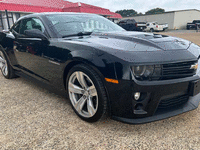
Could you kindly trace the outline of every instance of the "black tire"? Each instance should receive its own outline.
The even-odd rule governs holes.
[[[152,28],[151,27],[150,32],[154,32],[154,29]]]
[[[16,77],[15,72],[14,74],[14,70],[10,64],[7,57],[4,52],[5,51],[0,50],[0,58],[2,54],[4,59],[5,59],[5,63],[7,64],[7,72],[8,70],[7,74],[3,73],[2,67],[1,69],[0,67],[3,76],[7,79],[11,79]]]
[[[70,100],[71,105],[76,114],[83,120],[89,122],[95,122],[101,119],[101,118],[105,118],[102,116],[105,116],[107,109],[107,96],[105,88],[103,83],[100,77],[97,73],[97,72],[93,70],[90,66],[83,64],[79,64],[75,66],[74,66],[69,72],[66,79],[66,88],[68,95],[68,97]],[[81,72],[88,76],[91,80],[96,89],[97,93],[98,101],[98,105],[96,109],[97,109],[95,114],[94,115],[90,117],[86,117],[82,115],[77,111],[73,105],[69,95],[70,95],[70,93],[68,89],[69,81],[70,81],[72,77],[75,72]],[[80,97],[78,99],[81,97],[79,94]],[[86,105],[88,104],[83,104]],[[78,79],[77,80],[78,82]]]

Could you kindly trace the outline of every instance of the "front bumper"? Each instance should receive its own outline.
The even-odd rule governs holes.
[[[188,100],[183,104],[175,107],[164,109],[159,109],[159,105],[162,100],[173,98],[182,95],[189,95],[191,87],[190,86],[191,82],[194,81],[199,80],[199,76],[188,77],[188,78],[168,80],[162,81],[156,81],[148,82],[136,81],[120,80],[118,84],[111,83],[107,83],[107,89],[109,94],[110,104],[110,114],[113,119],[128,123],[137,124],[150,122],[167,118],[189,111],[197,108],[199,104],[200,100],[200,93],[195,96],[190,96]],[[134,100],[133,95],[135,92],[148,93],[147,98],[141,101],[137,102]],[[141,103],[143,105],[142,108],[143,111],[138,114],[135,107],[137,103]]]
[[[156,111],[154,115],[152,116],[147,117],[143,118],[138,118],[132,119],[120,117],[114,116],[112,116],[112,119],[120,121],[126,123],[135,124],[139,124],[151,122],[164,119],[181,114],[195,109],[199,107],[198,106],[200,101],[200,94],[197,95],[193,97],[190,97],[187,103],[183,106],[181,106],[175,109],[171,109],[167,111]]]

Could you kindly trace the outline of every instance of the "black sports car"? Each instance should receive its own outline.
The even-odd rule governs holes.
[[[29,76],[64,91],[69,99],[76,114],[85,121],[92,122],[99,120],[105,113],[110,115],[114,119],[128,123],[144,123],[162,119],[183,113],[197,108],[200,100],[200,87],[199,76],[197,75],[198,61],[200,48],[196,45],[188,41],[178,38],[150,33],[134,32],[128,32],[105,18],[94,14],[72,13],[42,13],[28,15],[21,18],[17,21],[9,31],[0,32],[0,66],[3,76],[8,79],[14,78],[16,76]]]

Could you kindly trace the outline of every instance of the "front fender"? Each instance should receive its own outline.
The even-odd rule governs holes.
[[[67,65],[72,62],[76,62],[77,61],[88,64],[89,65],[93,67],[94,69],[99,71],[104,77],[104,78],[108,78],[117,79],[116,73],[115,70],[115,62],[109,57],[112,57],[104,53],[100,53],[100,52],[94,50],[86,53],[85,50],[80,50],[78,51],[73,51],[70,53],[72,58],[71,58],[70,62],[67,63]]]

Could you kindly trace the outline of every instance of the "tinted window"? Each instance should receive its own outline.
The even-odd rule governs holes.
[[[128,24],[132,24],[134,22],[132,20],[128,20],[127,23]]]
[[[30,25],[30,19],[25,19],[23,20],[22,21],[22,22],[20,26],[20,31],[19,32],[20,34],[24,34],[24,31],[30,29],[31,28]]]
[[[45,29],[43,24],[40,19],[36,18],[32,18],[31,22],[32,24],[32,29],[38,29],[42,32],[44,33]]]
[[[200,23],[200,20],[194,20],[193,23]]]
[[[30,19],[26,19],[22,20],[22,23],[20,27],[20,34],[24,34],[25,30],[30,30],[37,29],[44,33],[45,29],[43,24],[39,19],[35,18],[28,18]]]

